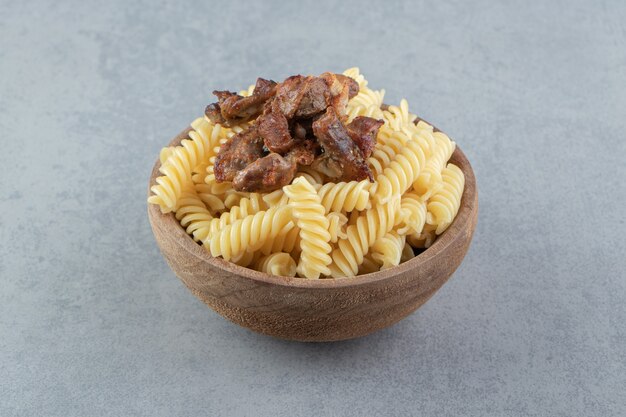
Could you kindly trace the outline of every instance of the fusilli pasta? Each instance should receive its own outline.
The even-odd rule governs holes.
[[[425,222],[436,226],[435,233],[438,235],[444,232],[452,222],[459,209],[464,186],[464,173],[455,165],[451,163],[442,171],[442,187],[430,198],[427,206],[428,212]]]
[[[217,182],[214,172],[216,158],[221,145],[256,121],[245,122],[228,128],[211,122],[204,116],[193,121],[187,137],[180,145],[162,148],[159,155],[161,176],[157,178],[148,202],[159,206],[163,213],[173,212],[183,228],[213,256],[273,275],[289,277],[297,276],[311,279],[349,277],[390,268],[415,257],[415,249],[426,249],[450,226],[458,212],[465,184],[463,172],[449,161],[455,149],[455,142],[410,112],[408,102],[403,100],[396,106],[383,106],[385,90],[372,90],[358,68],[345,70],[344,75],[353,78],[359,86],[358,94],[348,101],[344,121],[348,122],[361,115],[384,120],[379,129],[373,151],[367,162],[375,180],[372,184],[368,180],[335,183],[312,166],[299,166],[291,184],[269,193],[238,192],[230,182]],[[248,97],[255,90],[253,85],[239,94]]]
[[[276,237],[280,233],[286,225],[291,223],[293,228],[289,207],[283,206],[281,207],[273,207],[265,211],[261,211],[253,215],[249,215],[226,226],[205,241],[205,245],[209,250],[212,256],[222,256],[225,260],[229,260],[245,251],[253,251],[257,250],[267,241]]]
[[[289,198],[289,204],[293,209],[292,214],[295,219],[300,230],[300,246],[302,250],[297,267],[298,273],[306,278],[315,279],[323,275],[330,275],[328,266],[332,261],[330,256],[331,248],[330,242],[329,221],[325,214],[325,210],[321,203],[321,199],[313,186],[303,177],[295,179],[291,185],[284,187],[284,192]]]
[[[296,263],[289,253],[282,252],[278,252],[261,257],[256,265],[256,269],[271,275],[292,277],[296,275]]]

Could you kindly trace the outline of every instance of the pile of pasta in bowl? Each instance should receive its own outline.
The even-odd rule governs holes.
[[[159,206],[163,213],[173,213],[187,233],[213,256],[273,275],[313,279],[352,277],[397,266],[431,245],[450,225],[458,212],[465,183],[462,171],[449,161],[456,143],[410,112],[405,99],[397,106],[383,106],[384,90],[372,90],[356,67],[341,74],[324,73],[318,77],[293,76],[280,83],[259,79],[255,85],[237,94],[226,91],[215,91],[219,101],[208,106],[204,116],[193,121],[186,138],[177,146],[163,148],[160,154],[160,174],[147,201]]]

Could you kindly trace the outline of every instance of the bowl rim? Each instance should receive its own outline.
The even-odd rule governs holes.
[[[234,264],[221,258],[212,257],[205,249],[192,238],[180,224],[173,212],[162,214],[158,205],[147,203],[148,215],[153,228],[156,224],[167,232],[185,252],[201,261],[232,274],[247,278],[257,283],[296,288],[317,289],[336,289],[347,288],[379,282],[402,274],[417,267],[442,254],[456,239],[459,234],[465,233],[478,207],[476,180],[470,162],[457,144],[450,160],[461,169],[465,176],[465,185],[459,210],[451,225],[435,241],[431,246],[413,258],[394,267],[384,270],[351,277],[312,279],[276,276]],[[158,156],[150,176],[147,195],[151,195],[150,188],[156,184],[155,180],[160,174],[159,169],[161,165]],[[180,132],[167,146],[174,146],[180,145],[181,140],[188,138],[190,127]],[[417,118],[415,123],[423,119]],[[436,132],[440,130],[433,126]]]

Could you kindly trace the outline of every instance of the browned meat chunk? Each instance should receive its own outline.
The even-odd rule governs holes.
[[[322,78],[316,77],[307,77],[306,81],[302,84],[302,88],[305,90],[302,98],[295,113],[295,117],[302,118],[309,118],[322,112],[327,108],[330,97],[330,91],[326,83]]]
[[[373,176],[360,149],[353,141],[342,123],[333,107],[329,107],[324,115],[313,122],[313,130],[320,144],[324,150],[321,160],[328,160],[320,163],[320,165],[325,165],[333,169],[335,175],[330,175],[334,178],[338,178],[343,181],[361,180],[368,178],[373,182]],[[338,167],[340,172],[336,172]]]
[[[276,84],[274,81],[258,78],[252,95],[245,97],[239,95],[228,91],[215,91],[212,93],[218,97],[218,103],[207,109],[205,113],[209,119],[215,123],[220,123],[229,126],[235,124],[244,122],[261,113],[264,103],[275,94]],[[215,111],[216,107],[220,110],[221,116],[221,120],[217,115]]]
[[[316,141],[310,140],[300,140],[295,143],[293,148],[285,155],[285,158],[298,164],[307,166],[312,164],[316,156],[319,151],[319,145]]]
[[[312,124],[313,120],[311,119],[301,119],[294,122],[293,127],[293,135],[295,139],[305,139],[305,138],[314,140],[314,136],[312,128]]]
[[[311,166],[316,170],[320,172],[326,176],[333,179],[338,180],[342,175],[342,166],[339,161],[331,158],[327,154],[323,154],[315,159]]]
[[[294,141],[289,131],[289,126],[286,118],[281,112],[270,112],[261,116],[257,119],[258,131],[264,141],[265,146],[272,152],[283,153],[289,150],[294,145]]]
[[[379,128],[385,123],[381,120],[380,120],[364,116],[357,116],[351,123],[346,126],[348,133],[351,138],[360,149],[364,158],[368,158],[372,153],[376,143],[376,138]]]
[[[272,108],[273,112],[279,112],[285,115],[286,118],[291,119],[296,112],[302,100],[306,90],[303,86],[307,78],[301,75],[296,75],[287,78],[277,86],[275,98],[272,103]]]
[[[276,153],[272,153],[262,158],[258,159],[250,164],[242,170],[234,177],[233,184],[234,189],[239,191],[256,192],[268,192],[276,190],[290,183],[294,177],[297,167],[296,163],[284,158],[280,155]]]
[[[212,103],[207,106],[205,110],[205,114],[213,123],[227,126],[228,125],[226,121],[222,116],[220,107],[218,103]]]
[[[276,190],[291,182],[299,165],[314,165],[329,177],[342,181],[374,179],[365,159],[372,153],[381,121],[366,117],[358,117],[346,127],[344,124],[348,100],[358,94],[359,86],[353,79],[339,74],[325,73],[318,77],[295,75],[278,84],[259,78],[251,96],[244,97],[228,91],[213,91],[219,101],[206,107],[205,113],[210,120],[225,126],[231,126],[257,117],[256,122],[223,145],[216,158],[214,171],[217,181],[231,181],[237,191],[264,192]]]
[[[236,174],[250,164],[263,156],[263,140],[259,135],[256,128],[254,126],[234,136],[227,142],[222,145],[216,158],[214,170],[216,180],[220,182],[227,181],[232,181]]]
[[[338,74],[327,72],[321,74],[320,78],[324,79],[330,90],[330,94],[334,96],[340,94],[346,84],[348,87],[348,96],[350,99],[354,97],[358,94],[359,90],[359,86],[357,82],[353,79],[349,77],[342,74]]]
[[[358,83],[351,78],[343,75],[326,72],[319,76],[327,83],[331,96],[330,103],[335,109],[340,116],[345,116],[347,104],[350,98],[352,98],[358,94],[359,88]]]
[[[342,74],[335,74],[335,76],[339,82],[343,85],[348,85],[348,93],[349,99],[353,98],[358,94],[359,90],[359,86],[357,82],[353,79],[349,77]]]

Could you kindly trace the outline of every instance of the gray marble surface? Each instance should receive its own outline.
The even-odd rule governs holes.
[[[0,0],[0,365],[0,416],[366,416],[370,415],[555,416],[622,416],[626,414],[626,222],[626,5],[622,1],[440,2],[219,2],[57,2]],[[425,306],[396,326],[358,340],[327,344],[290,343],[251,333],[222,319],[190,294],[161,258],[147,221],[145,196],[148,174],[160,148],[202,111],[213,89],[244,87],[260,75],[280,79],[291,74],[339,70],[359,65],[374,88],[385,87],[390,104],[407,97],[418,114],[447,130],[473,162],[480,190],[480,217],[473,245],[458,272]]]

